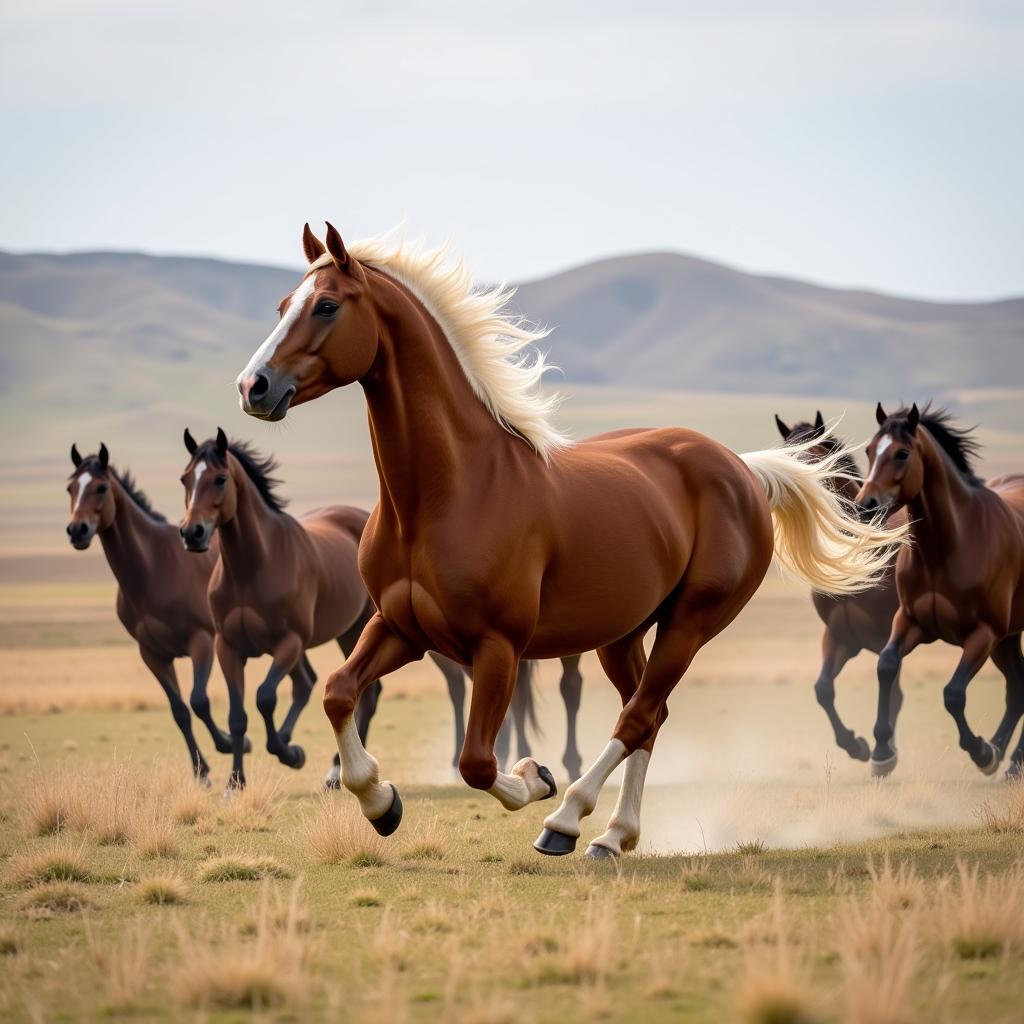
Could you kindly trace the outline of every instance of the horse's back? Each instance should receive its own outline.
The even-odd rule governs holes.
[[[1024,530],[1024,473],[1004,474],[986,483],[989,489],[999,495],[1015,514]]]

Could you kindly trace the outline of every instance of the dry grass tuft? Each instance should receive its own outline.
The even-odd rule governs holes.
[[[507,870],[509,874],[515,876],[538,875],[543,874],[543,869],[540,863],[533,859],[521,859],[517,858],[509,862]]]
[[[309,848],[316,859],[326,864],[347,864],[354,867],[376,867],[387,863],[389,853],[387,840],[377,834],[362,815],[354,801],[334,799],[332,794],[326,793],[319,797],[317,811],[313,818],[305,823],[300,830],[300,841]]]
[[[200,880],[207,882],[257,881],[269,878],[286,879],[291,877],[290,872],[271,857],[262,856],[225,855],[207,862],[200,871]]]
[[[35,887],[27,891],[22,898],[20,905],[25,914],[32,919],[46,919],[62,914],[79,912],[91,905],[86,891],[78,884],[67,882],[52,882]]]
[[[87,919],[85,923],[85,932],[88,951],[98,976],[102,981],[105,1000],[105,1009],[110,1013],[130,1011],[144,990],[152,973],[149,967],[150,930],[143,922],[137,919],[111,939],[97,940]]]
[[[557,944],[557,952],[541,962],[537,977],[541,983],[580,985],[593,989],[603,990],[616,955],[623,954],[623,936],[616,931],[617,902],[611,897],[603,896],[588,901],[581,918],[564,930]]]
[[[457,837],[453,837],[452,831],[443,829],[437,816],[419,827],[402,850],[402,857],[407,860],[440,861],[445,859],[448,844],[459,841]]]
[[[283,804],[284,798],[281,792],[282,780],[280,774],[271,774],[266,767],[254,765],[248,771],[245,789],[233,791],[225,801],[220,817],[224,824],[235,831],[246,832],[269,832],[272,820]]]
[[[134,823],[131,838],[131,846],[142,858],[149,859],[163,858],[170,859],[178,856],[178,839],[172,819],[160,810],[147,808],[145,812],[140,813]]]
[[[353,892],[351,902],[353,906],[366,908],[371,907],[380,907],[385,904],[379,892],[375,889],[364,889]]]
[[[24,829],[29,835],[53,835],[74,827],[82,820],[84,808],[84,793],[79,776],[74,774],[64,764],[43,770],[41,766],[37,767],[25,790],[21,806],[21,816]]]
[[[136,888],[137,894],[143,903],[160,906],[182,904],[188,901],[188,885],[180,878],[174,875],[152,875],[139,882]]]
[[[768,940],[758,946],[748,946],[736,999],[738,1015],[747,1024],[812,1024],[819,1019],[810,996],[809,973],[805,964],[798,959],[792,940],[790,928],[784,912],[781,884],[777,882],[771,910],[761,937]]]
[[[20,934],[13,924],[4,922],[0,924],[0,956],[13,956],[19,953],[22,948],[22,943]]]
[[[871,894],[874,902],[883,909],[904,910],[921,906],[925,898],[925,887],[913,864],[904,860],[894,872],[888,853],[886,854],[879,869],[872,859],[868,858],[867,869],[872,886]]]
[[[23,886],[33,886],[51,882],[74,882],[87,883],[93,880],[93,876],[87,865],[81,846],[73,846],[66,841],[59,841],[48,849],[24,853],[14,858],[8,866],[8,877],[15,884]]]
[[[978,816],[981,826],[986,830],[995,834],[1024,834],[1024,777],[1008,783],[1003,790],[1002,799],[986,800],[978,810]]]
[[[684,890],[690,892],[704,891],[711,887],[710,868],[710,859],[706,856],[697,856],[699,857],[688,858],[684,863],[680,873],[680,880]]]
[[[744,857],[754,857],[759,856],[767,852],[768,848],[767,844],[763,840],[757,839],[752,840],[742,841],[735,843],[735,852]]]
[[[197,934],[190,934],[183,930],[179,932],[179,965],[175,980],[175,989],[182,1004],[202,1010],[215,1009],[245,1009],[257,1012],[264,1009],[288,1006],[290,1014],[300,1010],[311,985],[304,971],[304,944],[299,933],[300,909],[297,886],[292,892],[288,911],[281,927],[274,921],[268,891],[265,884],[256,913],[256,925],[251,938],[245,942],[224,934],[218,943],[210,939],[208,927]]]
[[[981,959],[1000,956],[1015,956],[1024,953],[1024,914],[1020,911],[1024,904],[1024,861],[1019,861],[1004,873],[987,873],[981,877],[977,863],[972,867],[958,859],[956,879],[940,889],[940,908],[942,933],[959,957],[966,959]]]

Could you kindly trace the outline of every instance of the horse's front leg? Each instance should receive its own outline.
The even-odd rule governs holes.
[[[532,802],[554,796],[556,789],[553,777],[547,768],[539,765],[533,758],[523,758],[514,765],[510,775],[499,771],[494,752],[495,741],[507,713],[516,681],[519,661],[517,652],[506,638],[492,635],[482,639],[473,654],[473,685],[466,739],[459,763],[459,769],[465,781],[474,788],[487,791],[509,810],[517,810]]]
[[[305,751],[299,746],[282,741],[274,721],[277,698],[277,688],[283,677],[295,668],[303,654],[302,639],[296,634],[292,633],[285,636],[274,649],[272,665],[264,681],[257,689],[256,706],[264,720],[267,734],[266,749],[284,764],[295,769],[300,769],[305,763]]]
[[[876,718],[874,729],[875,746],[870,759],[871,774],[875,777],[888,776],[896,767],[898,756],[893,742],[895,723],[893,704],[894,691],[897,686],[903,659],[923,640],[923,634],[919,626],[900,607],[895,614],[889,639],[879,656],[877,667],[878,695]]]
[[[857,653],[856,649],[839,638],[830,627],[826,626],[822,641],[822,664],[819,676],[814,687],[816,699],[826,714],[833,729],[836,743],[855,760],[868,761],[870,757],[870,748],[865,739],[846,727],[839,715],[835,705],[835,680],[845,664]]]
[[[378,761],[366,751],[359,738],[355,715],[356,704],[365,688],[375,680],[421,658],[424,652],[414,647],[391,630],[378,612],[367,623],[354,650],[343,666],[331,675],[325,688],[324,707],[335,733],[340,755],[342,784],[359,799],[362,812],[380,835],[390,835],[399,827],[402,815],[402,804],[396,788],[389,782],[380,782]]]
[[[197,718],[204,723],[210,734],[219,753],[230,754],[232,750],[230,735],[219,728],[213,719],[208,691],[208,683],[211,673],[214,654],[212,635],[200,630],[192,636],[189,645],[189,656],[193,665],[193,686],[190,698],[190,705]]]

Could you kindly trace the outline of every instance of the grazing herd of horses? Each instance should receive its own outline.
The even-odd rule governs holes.
[[[450,265],[443,253],[374,241],[347,247],[331,224],[322,242],[306,226],[302,237],[309,270],[280,306],[280,322],[236,379],[241,408],[256,419],[273,421],[338,387],[359,382],[365,394],[381,497],[372,512],[334,505],[295,519],[285,511],[271,461],[223,433],[199,444],[186,429],[186,515],[177,528],[155,513],[129,474],[114,471],[106,447],[85,458],[72,446],[70,541],[85,549],[97,533],[119,585],[117,613],[166,693],[198,778],[209,774],[175,675],[174,658],[189,657],[193,665],[192,710],[233,763],[229,784],[242,787],[248,742],[243,676],[247,660],[269,654],[272,664],[255,693],[270,753],[294,769],[306,760],[292,733],[317,681],[306,651],[334,639],[346,658],[326,682],[323,703],[339,747],[325,785],[349,789],[378,833],[390,835],[402,821],[402,799],[364,746],[384,676],[429,653],[445,677],[456,715],[456,765],[464,780],[513,810],[557,794],[553,774],[529,756],[525,727],[534,717],[532,661],[560,657],[568,727],[564,764],[572,782],[533,846],[548,855],[571,853],[609,775],[625,761],[621,792],[605,832],[588,845],[590,857],[615,857],[637,846],[645,775],[670,695],[700,647],[728,626],[760,585],[772,559],[810,586],[824,629],[822,669],[814,690],[841,747],[881,776],[894,770],[901,661],[919,644],[942,640],[964,649],[944,696],[964,749],[983,773],[996,772],[1024,710],[1024,474],[983,483],[974,473],[975,441],[943,412],[915,406],[887,415],[879,404],[866,479],[821,416],[791,428],[775,417],[784,445],[739,456],[707,437],[684,429],[626,429],[571,443],[550,422],[555,400],[539,391],[545,360],[523,352],[543,336],[507,312],[508,290],[478,290],[462,264]],[[622,700],[622,711],[602,753],[584,773],[576,739],[581,654],[592,649]],[[878,654],[878,705],[873,746],[844,725],[835,707],[835,678],[862,648]],[[990,741],[972,733],[965,716],[966,686],[989,657],[1006,679],[1006,713]],[[228,732],[215,725],[207,692],[214,652],[229,686]],[[292,704],[277,724],[277,688],[287,674],[292,680]],[[1010,758],[1008,776],[1024,774],[1024,736]],[[504,771],[514,725],[520,758]],[[461,719],[467,674],[472,681],[468,721]]]

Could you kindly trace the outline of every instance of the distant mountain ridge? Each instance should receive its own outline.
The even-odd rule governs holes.
[[[677,253],[650,253],[605,259],[521,284],[513,305],[528,319],[554,328],[545,345],[568,382],[700,390],[861,397],[878,394],[939,395],[955,389],[1024,386],[1024,298],[978,303],[937,303],[863,291],[839,290],[788,279],[756,275]],[[296,283],[298,270],[199,258],[96,252],[61,255],[0,253],[0,392],[32,407],[101,401],[120,408],[158,400],[176,383],[203,390],[214,378],[219,388],[228,382],[274,322],[277,303]]]

